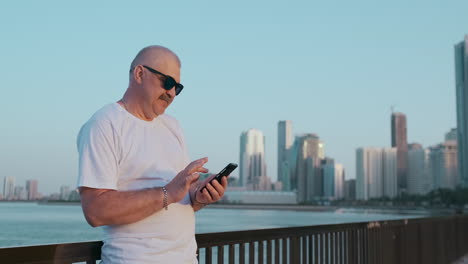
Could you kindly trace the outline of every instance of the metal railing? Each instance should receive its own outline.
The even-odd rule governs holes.
[[[353,264],[419,264],[449,264],[468,253],[468,216],[450,216],[443,217],[342,224],[256,230],[200,234],[196,235],[200,263],[287,263],[295,264],[318,263],[336,264],[340,263]],[[94,263],[100,259],[100,250],[103,242],[76,243],[7,248],[0,249],[0,263],[75,263],[79,262]]]

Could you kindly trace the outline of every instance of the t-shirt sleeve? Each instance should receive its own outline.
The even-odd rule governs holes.
[[[90,120],[82,127],[78,135],[77,141],[77,145],[79,157],[78,172],[78,187],[87,187],[101,189],[117,189],[118,175],[118,160],[116,138],[110,122],[102,121]]]

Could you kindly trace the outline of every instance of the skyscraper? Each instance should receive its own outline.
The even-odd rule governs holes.
[[[335,186],[336,182],[335,171],[335,163],[333,159],[328,158],[321,161],[321,172],[323,180],[323,196],[329,198],[334,198],[335,196]]]
[[[60,187],[60,200],[69,200],[70,192],[71,194],[70,188],[71,187],[67,186],[64,185]]]
[[[278,179],[282,184],[283,191],[287,191],[291,190],[291,179],[290,175],[291,171],[290,157],[289,156],[291,148],[293,143],[292,128],[292,123],[288,120],[283,121],[278,121],[278,152],[277,175]]]
[[[456,92],[457,125],[458,156],[459,172],[460,177],[464,186],[468,186],[468,35],[466,35],[464,40],[456,45],[455,46],[455,70]]]
[[[259,190],[260,176],[266,176],[265,151],[265,139],[262,132],[258,130],[254,129],[250,129],[247,131],[242,133],[240,139],[240,182],[241,186],[245,186],[249,189],[254,190]]]
[[[367,200],[371,198],[377,198],[385,196],[392,198],[397,195],[397,152],[396,148],[358,148],[356,151],[356,199],[363,200]]]
[[[30,200],[35,200],[39,198],[38,195],[38,184],[37,180],[28,180],[26,183],[27,199]]]
[[[432,178],[435,189],[442,188],[447,188],[454,189],[459,183],[458,172],[457,145],[455,141],[446,141],[446,142],[430,147],[430,155],[429,153],[430,161],[429,170]]]
[[[323,160],[321,165],[323,180],[323,196],[327,198],[338,199],[344,198],[344,170],[342,164],[335,163],[333,159],[328,158]]]
[[[305,134],[296,138],[297,144],[295,148],[297,151],[297,158],[296,162],[295,177],[291,184],[297,188],[298,202],[310,201],[317,197],[323,196],[323,178],[320,169],[320,162],[324,157],[323,143],[320,140],[316,134]]]
[[[348,179],[350,180],[346,180],[344,186],[344,198],[347,200],[355,200],[356,198],[356,179]]]
[[[452,140],[457,141],[457,130],[456,128],[452,128],[450,131],[445,134],[445,141],[447,141]]]
[[[4,177],[3,195],[4,199],[10,200],[14,198],[15,180],[15,178],[13,177]]]
[[[421,144],[414,143],[408,145],[408,160],[407,181],[408,179],[407,192],[410,194],[418,194],[423,195],[429,192],[433,187],[433,181],[429,173],[429,156],[430,152],[428,149],[424,149]]]
[[[338,199],[343,199],[345,196],[345,170],[342,164],[336,163],[335,164],[335,198]]]
[[[405,191],[407,187],[407,155],[408,151],[407,138],[407,125],[406,116],[402,113],[392,113],[391,120],[391,146],[396,147],[397,151],[397,174],[398,192],[400,193]]]
[[[14,194],[13,198],[16,200],[26,200],[27,198],[25,190],[23,186],[15,186],[14,190]]]

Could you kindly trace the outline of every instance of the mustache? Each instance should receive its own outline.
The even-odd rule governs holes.
[[[169,104],[172,102],[173,98],[170,96],[166,94],[163,94],[158,98],[165,101]]]

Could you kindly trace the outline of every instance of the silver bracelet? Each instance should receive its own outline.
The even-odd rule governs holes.
[[[164,185],[162,188],[164,197],[163,198],[163,207],[166,209],[164,210],[168,210],[168,198],[167,191]]]

